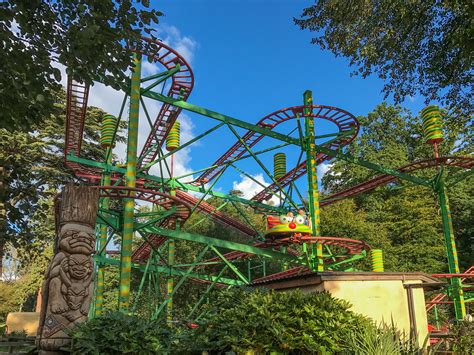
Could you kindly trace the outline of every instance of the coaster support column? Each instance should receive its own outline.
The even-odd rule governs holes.
[[[454,274],[459,274],[460,272],[456,246],[448,197],[445,185],[443,170],[442,172],[441,170],[436,188],[439,201],[443,227],[443,232],[447,254],[449,273]],[[453,299],[456,319],[461,320],[466,316],[466,310],[463,290],[461,280],[458,276],[455,278],[450,278],[450,291]]]
[[[313,237],[320,237],[320,217],[319,194],[317,176],[317,167],[316,156],[317,154],[315,141],[314,118],[312,115],[312,107],[308,107],[313,104],[312,93],[309,89],[304,94],[304,105],[306,106],[303,110],[303,114],[305,122],[305,143],[308,185],[308,196],[309,214]],[[319,271],[324,271],[322,244],[318,241],[315,246],[313,243],[311,246],[311,266]]]
[[[136,171],[137,149],[139,115],[140,95],[141,57],[134,53],[133,60],[134,67],[132,71],[129,118],[127,151],[126,172],[126,186],[132,188],[136,186]],[[132,247],[132,242],[134,231],[134,210],[135,206],[134,195],[132,192],[130,196],[124,199],[123,228],[123,232],[121,249],[120,272],[119,307],[119,311],[126,313],[129,311],[130,298],[131,263]]]

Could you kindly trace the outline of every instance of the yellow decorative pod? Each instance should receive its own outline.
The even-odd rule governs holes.
[[[371,250],[372,268],[373,272],[382,272],[384,271],[383,254],[382,250],[380,249],[373,249]]]
[[[102,121],[101,134],[100,141],[101,145],[103,148],[107,148],[111,146],[117,122],[117,119],[113,115],[107,114],[103,117]]]
[[[286,173],[286,155],[283,153],[276,153],[274,156],[274,177],[277,181],[278,180],[283,177]]]
[[[444,140],[443,135],[443,125],[439,107],[435,105],[432,105],[425,108],[421,111],[422,122],[423,128],[423,132],[426,143],[431,144],[439,143]]]
[[[167,137],[166,142],[166,148],[168,151],[172,151],[176,149],[180,146],[180,123],[177,121],[175,121]]]

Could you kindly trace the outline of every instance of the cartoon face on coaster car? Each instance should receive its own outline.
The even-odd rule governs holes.
[[[300,215],[295,216],[295,217],[283,215],[279,217],[271,216],[267,217],[268,227],[270,228],[265,232],[265,237],[277,238],[281,238],[290,237],[294,235],[311,235],[312,232],[310,227],[305,224],[305,218]]]

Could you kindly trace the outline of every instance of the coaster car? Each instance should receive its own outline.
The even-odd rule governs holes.
[[[267,217],[267,224],[268,228],[265,234],[265,238],[277,239],[281,238],[306,236],[307,235],[311,235],[312,231],[310,227],[305,224],[305,217],[301,215],[294,216],[287,216],[283,215],[279,217],[273,216]]]

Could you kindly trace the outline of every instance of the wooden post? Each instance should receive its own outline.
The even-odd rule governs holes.
[[[42,303],[40,320],[37,339],[41,354],[58,354],[61,348],[69,345],[70,339],[67,333],[76,323],[87,320],[90,304],[93,294],[93,254],[95,250],[95,237],[94,228],[98,206],[99,190],[90,187],[69,185],[65,187],[55,205],[56,213],[56,233],[55,254],[46,272],[42,290]]]

